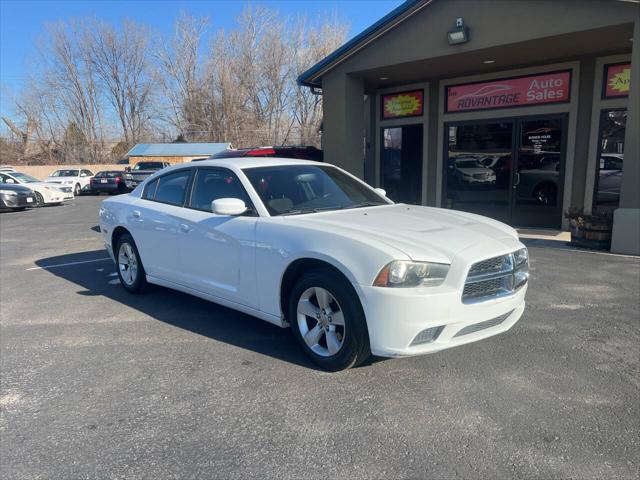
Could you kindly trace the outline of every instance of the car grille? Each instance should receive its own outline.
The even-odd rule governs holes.
[[[462,294],[462,299],[463,303],[474,303],[512,294],[526,283],[528,278],[528,260],[516,266],[516,257],[512,253],[480,261],[472,265],[469,271]]]
[[[495,318],[481,322],[466,326],[456,333],[454,337],[464,336],[470,334],[500,325],[510,316],[513,310],[507,313]]]

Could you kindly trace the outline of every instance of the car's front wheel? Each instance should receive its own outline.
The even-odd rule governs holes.
[[[117,271],[119,279],[123,287],[128,291],[132,293],[138,293],[144,290],[147,284],[146,279],[146,275],[135,243],[130,234],[126,233],[119,238],[117,244],[116,251]]]
[[[44,204],[44,199],[42,195],[39,192],[35,191],[34,194],[35,199],[34,206],[35,207],[42,207]]]
[[[335,274],[329,270],[319,269],[310,272],[297,281],[290,296],[288,318],[295,336],[305,353],[319,366],[330,371],[343,370],[359,364],[370,356],[370,347],[365,317],[357,294],[350,283],[340,275]]]
[[[81,189],[80,184],[76,184],[74,188],[74,196],[79,196],[81,192]]]

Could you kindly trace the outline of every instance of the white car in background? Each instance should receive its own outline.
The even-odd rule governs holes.
[[[0,171],[0,182],[7,184],[20,184],[32,190],[34,195],[34,202],[33,206],[37,207],[45,205],[59,205],[66,201],[74,200],[73,190],[71,186],[55,186],[41,181],[32,176],[25,173],[19,172],[13,169],[3,168]]]
[[[247,157],[218,159],[175,165],[154,174],[130,194],[103,200],[99,215],[105,245],[116,264],[120,282],[128,292],[138,293],[151,283],[182,291],[260,318],[282,327],[291,326],[294,336],[308,356],[320,366],[333,371],[348,368],[364,361],[371,354],[392,357],[426,354],[480,340],[505,331],[515,324],[524,311],[528,277],[528,252],[513,228],[489,218],[452,210],[392,203],[381,189],[374,189],[348,173],[330,164],[301,160]]]
[[[454,174],[458,181],[467,184],[494,184],[496,181],[496,174],[492,169],[485,166],[477,159],[473,158],[459,158],[454,161],[455,170]]]
[[[53,172],[50,176],[45,179],[45,183],[52,183],[71,187],[75,196],[79,196],[81,193],[90,191],[90,181],[94,174],[90,170],[84,169],[60,169]]]

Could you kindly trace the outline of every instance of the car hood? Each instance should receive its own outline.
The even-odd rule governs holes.
[[[441,262],[451,262],[457,253],[481,243],[503,239],[517,239],[518,235],[514,228],[492,219],[469,213],[446,209],[402,204],[395,204],[382,206],[322,212],[300,216],[286,217],[301,222],[301,225],[324,230],[331,230],[340,235],[357,238],[368,243],[377,241],[398,249],[412,259]]]
[[[77,180],[78,177],[47,177],[45,180],[45,182],[53,182],[53,183],[65,181],[72,181]]]
[[[31,194],[32,190],[22,185],[16,184],[11,184],[4,183],[0,184],[0,190],[3,190],[14,191],[17,193],[27,194]]]
[[[476,167],[456,167],[459,171],[467,175],[480,174],[492,174],[493,172],[492,170],[488,168]]]

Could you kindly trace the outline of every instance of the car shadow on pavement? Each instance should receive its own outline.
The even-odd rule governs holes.
[[[53,275],[73,283],[83,288],[78,294],[85,296],[100,296],[108,298],[118,303],[112,307],[117,310],[120,304],[134,309],[155,319],[209,338],[308,368],[319,370],[305,355],[295,341],[289,329],[283,329],[251,316],[183,293],[157,286],[150,286],[149,291],[139,295],[127,293],[119,283],[115,266],[105,250],[94,250],[45,258],[35,261],[36,265]],[[361,366],[367,365],[380,360],[373,358]],[[104,313],[113,317],[113,311]]]

